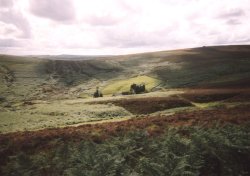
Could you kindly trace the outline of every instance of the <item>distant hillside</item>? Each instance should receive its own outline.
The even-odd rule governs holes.
[[[166,87],[172,87],[170,88],[181,87],[225,87],[232,86],[243,87],[250,86],[249,82],[250,78],[250,46],[221,46],[219,47],[206,47],[198,48],[187,50],[186,49],[187,53],[177,54],[174,53],[169,56],[165,57],[161,62],[170,62],[176,65],[175,69],[170,66],[164,66],[156,67],[154,71],[160,79],[164,82]]]
[[[25,99],[42,98],[57,94],[61,96],[79,96],[79,94],[90,94],[96,86],[103,88],[116,84],[116,81],[120,81],[140,76],[146,76],[160,81],[159,87],[166,88],[203,87],[243,87],[250,86],[250,46],[215,46],[213,47],[205,47],[189,49],[156,52],[126,55],[116,56],[72,56],[68,55],[56,56],[28,56],[16,56],[0,55],[0,94],[4,97]]]

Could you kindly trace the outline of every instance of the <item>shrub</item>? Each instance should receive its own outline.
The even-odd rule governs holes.
[[[128,133],[121,136],[110,139],[98,144],[91,141],[81,141],[80,144],[75,143],[59,142],[58,147],[51,151],[44,153],[39,153],[32,155],[27,155],[21,152],[19,155],[11,157],[7,165],[3,167],[3,175],[46,175],[46,173],[50,175],[114,175],[141,175],[145,176],[158,175],[162,176],[169,175],[223,175],[227,176],[234,175],[249,175],[250,171],[248,165],[250,162],[250,151],[249,128],[241,126],[235,126],[230,125],[222,127],[215,127],[207,129],[196,127],[169,128],[164,135],[157,138],[150,138],[145,131],[137,131]]]

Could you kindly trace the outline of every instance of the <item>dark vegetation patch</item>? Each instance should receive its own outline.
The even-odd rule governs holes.
[[[189,94],[191,93],[187,94],[181,95],[191,101],[198,103],[204,103],[218,101],[224,100],[235,96],[237,95],[236,93],[232,93],[218,94]]]
[[[189,100],[190,101],[198,103],[205,103],[217,101],[234,102],[234,101],[243,102],[250,100],[250,89],[189,89],[191,90],[186,90],[185,93],[181,94],[182,97]]]
[[[225,102],[250,102],[250,93],[248,93],[246,94],[242,93],[238,95],[226,100]]]
[[[12,71],[5,65],[0,64],[0,74],[1,78],[0,79],[3,79],[3,83],[8,87],[12,85],[15,80],[15,75],[13,71]]]
[[[42,152],[31,153],[25,152],[19,152],[12,155],[5,164],[1,166],[0,175],[7,175],[79,175],[83,176],[96,175],[133,175],[146,176],[157,175],[161,176],[170,175],[219,175],[223,176],[234,175],[250,175],[249,165],[250,159],[250,153],[249,128],[245,126],[227,125],[220,127],[204,128],[192,127],[166,128],[165,134],[154,138],[150,138],[147,131],[138,130],[114,137],[98,143],[90,140],[82,140],[77,143],[67,140],[60,139],[51,141],[55,146],[49,150]]]
[[[223,90],[203,90],[205,89],[201,90],[197,89],[198,90],[191,90],[186,92],[180,95],[183,97],[193,102],[198,103],[205,103],[224,100],[231,98],[240,94],[239,92]]]
[[[134,114],[146,114],[153,113],[159,111],[167,110],[168,109],[182,107],[193,106],[189,101],[182,99],[177,96],[172,96],[170,97],[156,97],[138,98],[124,99],[111,101],[107,101],[93,102],[96,103],[104,103],[104,104],[108,103],[112,103],[118,106],[120,106],[124,108],[130,112]]]
[[[0,96],[0,103],[3,102],[7,101],[6,100],[6,98],[2,96]]]
[[[233,88],[237,89],[244,88],[249,88],[250,86],[250,73],[245,73],[247,74],[239,75],[234,75],[237,77],[232,80],[228,80],[222,77],[219,81],[215,82],[211,82],[206,84],[203,84],[199,86],[195,86],[198,88]],[[226,80],[223,80],[224,79]]]

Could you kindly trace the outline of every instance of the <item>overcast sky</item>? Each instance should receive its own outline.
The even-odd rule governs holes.
[[[194,47],[206,45],[239,44],[250,44],[250,0],[0,0],[0,53],[20,55],[47,54],[73,54],[92,55],[99,54],[103,55],[110,54],[123,54],[140,52]]]

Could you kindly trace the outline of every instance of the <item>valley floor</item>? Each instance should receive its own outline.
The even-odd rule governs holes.
[[[100,98],[74,99],[52,100],[36,100],[17,102],[10,105],[3,103],[0,114],[0,133],[7,133],[21,131],[31,131],[51,128],[55,128],[71,126],[77,126],[85,124],[90,124],[106,122],[112,122],[132,119],[143,116],[170,115],[182,111],[203,110],[209,108],[215,108],[224,107],[224,108],[248,104],[250,101],[250,89],[244,89],[173,89],[157,92],[153,92],[145,94],[132,95]]]

